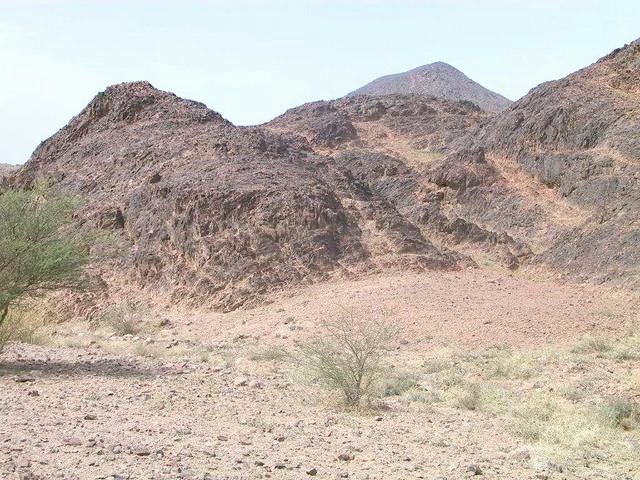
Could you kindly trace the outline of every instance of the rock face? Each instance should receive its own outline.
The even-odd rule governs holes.
[[[47,178],[57,188],[81,194],[87,200],[81,221],[111,231],[129,246],[123,259],[102,269],[107,287],[118,279],[229,310],[257,301],[265,293],[338,275],[347,276],[390,269],[455,269],[484,264],[512,269],[524,268],[580,280],[638,283],[640,186],[640,44],[636,42],[561,80],[543,84],[498,116],[484,112],[473,100],[456,101],[424,95],[357,95],[326,102],[316,102],[296,107],[260,127],[236,127],[202,104],[160,91],[145,82],[114,85],[95,97],[68,125],[38,147],[29,161],[8,180],[16,187],[28,187],[39,178]]]
[[[82,217],[89,224],[113,231],[131,246],[123,264],[111,269],[116,276],[131,278],[144,287],[168,290],[180,298],[197,297],[223,309],[233,309],[273,289],[315,280],[331,275],[398,266],[417,268],[454,268],[471,263],[466,257],[435,246],[384,197],[375,193],[339,163],[314,151],[307,139],[264,128],[238,128],[205,106],[156,89],[146,82],[114,85],[98,95],[68,125],[38,147],[26,165],[11,180],[18,187],[28,187],[39,178],[48,178],[57,188],[79,193],[88,201]],[[329,129],[319,143],[336,144],[344,140],[342,132]]]
[[[494,113],[502,111],[508,108],[512,102],[503,96],[489,90],[472,80],[455,68],[443,62],[429,64],[401,73],[381,77],[350,93],[349,96],[362,95],[382,95],[399,94],[404,95],[419,94],[457,101],[471,101],[485,111]]]
[[[471,102],[456,102],[418,95],[390,95],[386,96],[354,96],[328,102],[316,102],[292,109],[264,126],[275,132],[300,135],[317,151],[333,158],[332,163],[378,198],[394,208],[402,218],[434,243],[481,260],[487,257],[509,268],[516,268],[532,255],[527,243],[516,241],[501,228],[487,229],[482,223],[471,220],[465,211],[462,216],[455,210],[461,198],[474,197],[480,192],[499,192],[508,195],[507,181],[485,158],[484,149],[464,150],[457,145],[468,132],[480,130],[491,118]],[[330,131],[351,133],[336,135],[331,143],[326,142],[326,133]]]
[[[470,141],[483,144],[495,162],[505,162],[536,182],[543,198],[555,209],[547,239],[536,247],[540,251],[535,263],[549,266],[564,273],[570,278],[582,281],[613,281],[635,285],[639,284],[640,244],[640,39],[614,51],[594,64],[560,80],[541,84],[502,115],[494,119],[481,136]]]
[[[7,178],[19,168],[18,166],[14,165],[4,164],[0,164],[0,184],[2,184],[3,180]]]

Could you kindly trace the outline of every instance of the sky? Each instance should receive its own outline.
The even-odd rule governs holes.
[[[230,0],[226,1],[182,0],[0,0],[0,163],[24,163],[38,144],[59,130],[99,92],[114,83],[148,79],[155,87],[203,102],[239,126],[263,123],[292,107],[309,101],[338,98],[378,77],[438,61],[445,61],[486,87],[515,100],[543,81],[556,79],[589,64],[618,47],[640,37],[640,0],[622,0],[387,0]]]

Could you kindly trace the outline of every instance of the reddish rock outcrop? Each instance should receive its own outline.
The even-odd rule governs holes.
[[[142,287],[170,292],[177,298],[193,298],[225,310],[254,302],[265,293],[330,277],[392,268],[447,269],[483,264],[533,268],[579,280],[638,283],[640,186],[640,44],[636,41],[567,78],[539,86],[500,115],[487,114],[470,101],[454,101],[423,95],[351,96],[332,101],[304,104],[259,127],[236,127],[201,103],[185,100],[141,82],[116,85],[101,93],[68,125],[37,148],[29,162],[8,180],[21,189],[44,177],[58,189],[80,193],[87,201],[80,221],[111,231],[128,246],[120,260],[105,266],[105,285],[123,278]]]
[[[466,261],[463,256],[435,247],[382,196],[372,193],[332,160],[314,152],[307,140],[260,128],[238,128],[205,106],[156,89],[146,82],[115,85],[95,97],[66,127],[39,146],[25,166],[11,181],[18,187],[28,187],[40,178],[47,178],[56,188],[81,194],[86,200],[83,222],[113,231],[130,246],[121,263],[110,268],[112,275],[133,279],[143,287],[167,290],[182,298],[200,298],[222,309],[231,309],[254,300],[257,294],[338,274],[398,265],[419,268],[455,268]],[[322,127],[318,141],[325,145],[341,143],[342,130]]]

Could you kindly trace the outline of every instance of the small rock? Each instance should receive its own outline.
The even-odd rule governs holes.
[[[135,449],[133,453],[137,456],[146,457],[151,455],[151,452],[147,449],[143,447],[138,447],[140,448]]]
[[[508,455],[508,457],[514,460],[521,461],[526,461],[530,460],[531,456],[531,453],[528,447],[522,447],[511,451]]]
[[[565,470],[563,466],[552,462],[545,458],[531,458],[530,464],[533,470],[540,473],[546,474],[552,472],[556,472],[561,473]]]
[[[64,445],[71,446],[78,446],[82,445],[82,441],[79,438],[75,437],[64,437],[63,440]]]
[[[479,465],[475,464],[471,464],[466,467],[466,471],[471,473],[474,475],[481,475],[484,473],[483,472]]]
[[[237,387],[244,386],[245,386],[248,384],[248,380],[246,377],[242,376],[235,378],[233,382],[233,385]]]
[[[262,382],[259,380],[252,380],[249,385],[251,388],[262,389],[264,386],[263,382]]]
[[[92,421],[97,420],[97,416],[94,414],[87,414],[84,416],[84,420]]]
[[[15,378],[15,382],[20,383],[26,383],[35,382],[35,378],[28,376],[20,376]]]
[[[343,453],[339,455],[338,454],[338,459],[344,461],[350,461],[354,459],[354,457],[352,454],[348,453]]]
[[[316,476],[317,474],[317,470],[316,468],[312,468],[306,471],[306,473],[307,475],[312,476]]]

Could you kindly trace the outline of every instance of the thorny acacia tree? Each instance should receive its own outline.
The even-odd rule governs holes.
[[[314,340],[303,346],[301,351],[303,363],[311,372],[317,381],[329,389],[340,391],[347,406],[358,406],[363,398],[371,398],[386,370],[385,359],[391,343],[395,341],[399,334],[399,327],[389,322],[355,318],[351,312],[346,312],[346,315],[323,322],[321,331]]]
[[[4,323],[11,308],[23,301],[50,291],[66,288],[77,288],[82,282],[82,268],[89,259],[87,240],[74,225],[73,215],[78,203],[70,196],[53,196],[44,188],[39,186],[30,191],[10,191],[0,194],[0,326]]]

